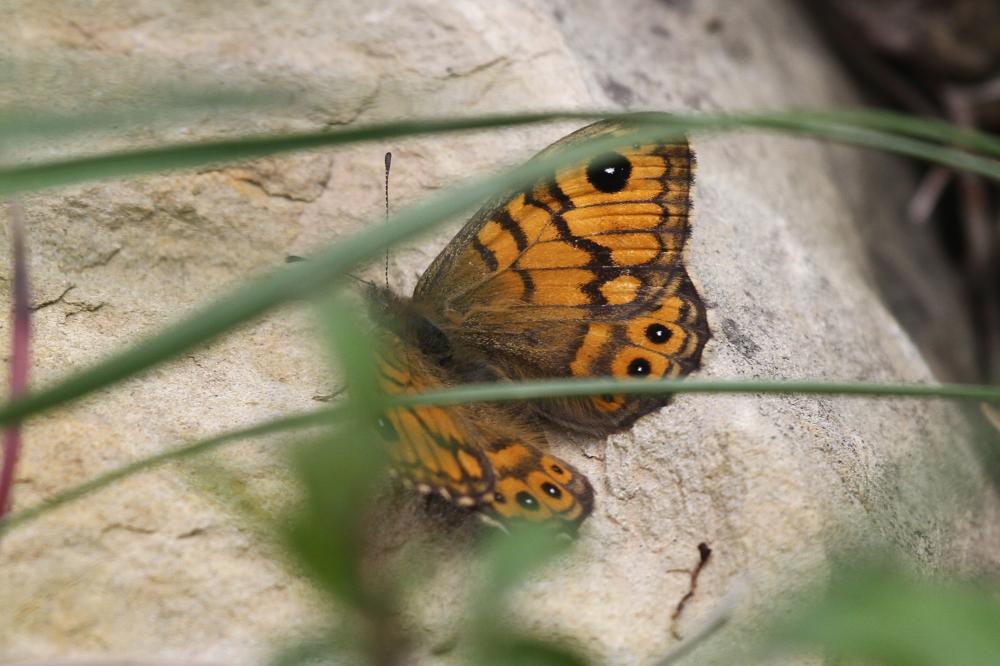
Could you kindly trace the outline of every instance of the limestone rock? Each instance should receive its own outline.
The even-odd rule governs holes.
[[[998,567],[1000,506],[973,444],[974,428],[956,406],[941,403],[810,397],[681,395],[670,406],[607,441],[551,433],[554,447],[593,479],[599,502],[573,553],[528,583],[515,600],[521,621],[544,635],[562,636],[604,664],[645,664],[671,647],[670,614],[686,588],[700,541],[714,552],[677,630],[689,634],[737,584],[746,588],[731,625],[697,656],[707,664],[717,648],[747,638],[801,575],[823,573],[840,546],[874,542],[895,546],[925,568]],[[299,84],[316,103],[305,111],[269,115],[245,129],[295,129],[423,115],[577,108],[717,110],[836,106],[857,102],[845,78],[795,10],[780,2],[465,2],[301,3],[54,3],[24,0],[0,27],[7,54],[46,54],[112,74],[120,66],[156,79],[201,70],[223,79],[233,70]],[[566,124],[410,140],[67,189],[27,200],[35,301],[34,382],[39,386],[134,341],[246,278],[357,230],[382,212],[382,152],[394,151],[393,200],[396,208],[466,178],[519,162],[574,127]],[[695,139],[699,165],[689,269],[709,305],[714,337],[706,349],[701,376],[935,381],[926,360],[888,309],[877,281],[882,244],[906,241],[887,232],[905,200],[908,173],[889,157],[762,134]],[[249,529],[207,493],[197,464],[135,477],[9,534],[0,546],[0,654],[7,658],[61,655],[174,655],[237,664],[268,654],[274,641],[320,619],[320,606],[305,584]],[[308,314],[286,309],[160,369],[29,423],[15,497],[17,507],[29,506],[59,489],[177,443],[313,406],[330,386]],[[478,570],[464,531],[442,542],[417,500],[401,495],[384,529],[386,545],[427,539],[442,564],[406,616],[421,638],[420,663],[451,663],[455,656],[430,651],[454,636],[453,610]],[[211,460],[235,471],[267,512],[285,506],[291,492],[278,438],[231,447]],[[391,283],[406,292],[456,228],[454,224],[392,253]],[[951,302],[947,281],[931,257],[916,270],[904,251],[893,257],[932,305]],[[187,137],[204,136],[221,121],[216,117],[184,128]],[[176,130],[150,129],[144,140],[180,139]],[[40,97],[68,105],[57,86]],[[113,138],[97,138],[93,148],[115,146]]]

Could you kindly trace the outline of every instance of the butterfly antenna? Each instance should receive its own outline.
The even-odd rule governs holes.
[[[385,217],[387,225],[389,218],[389,176],[392,156],[391,152],[386,152],[384,157],[385,171]],[[389,287],[389,261],[390,251],[387,246],[385,254],[385,284],[387,290]]]
[[[354,280],[359,283],[368,287],[375,287],[374,283],[370,281],[355,275],[351,273],[345,273],[344,275]]]

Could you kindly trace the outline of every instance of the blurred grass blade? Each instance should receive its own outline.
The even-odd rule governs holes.
[[[232,431],[183,446],[170,449],[162,453],[140,459],[95,477],[85,482],[62,491],[34,506],[9,514],[0,521],[0,535],[13,528],[35,519],[51,511],[89,495],[117,481],[155,468],[167,463],[184,459],[211,451],[225,444],[285,431],[327,425],[344,414],[340,405],[308,413],[286,416],[264,422],[253,426]]]
[[[827,595],[821,600],[794,613],[789,621],[777,629],[771,639],[774,648],[810,648],[832,656],[850,659],[864,659],[865,663],[904,664],[915,666],[977,666],[1000,663],[1000,588],[981,584],[937,581],[912,577],[893,567],[870,565],[836,574],[829,583]]]
[[[375,600],[363,583],[362,560],[362,523],[371,499],[371,487],[377,467],[364,453],[370,443],[362,428],[344,424],[328,438],[315,439],[298,446],[293,457],[293,470],[303,489],[303,503],[282,521],[281,528],[286,546],[314,581],[336,601],[366,612],[374,611]]]
[[[739,116],[701,119],[695,116],[690,119],[690,130],[721,130],[730,131],[749,128],[772,130],[804,137],[808,137],[894,153],[977,174],[993,180],[1000,180],[1000,163],[995,159],[985,158],[962,151],[897,134],[883,132],[860,123],[849,122],[847,118],[836,120],[832,117],[826,118],[814,118],[806,114],[786,114]],[[982,133],[976,133],[972,135],[980,146],[997,155],[993,148],[994,138]],[[929,127],[923,126],[931,135],[944,136]]]
[[[995,135],[936,119],[924,118],[908,114],[877,109],[857,109],[845,108],[834,111],[818,111],[806,110],[798,112],[800,116],[811,121],[845,124],[937,141],[941,143],[978,151],[1000,157],[1000,137]]]
[[[488,563],[488,569],[479,588],[478,593],[474,595],[474,603],[478,604],[477,613],[490,613],[514,587],[561,552],[566,551],[570,544],[565,538],[544,527],[527,524],[510,533],[496,531],[485,544],[484,553]]]
[[[296,447],[291,466],[302,489],[302,503],[278,525],[286,547],[296,562],[303,567],[312,580],[334,600],[366,618],[383,616],[387,611],[387,600],[367,585],[363,569],[364,533],[365,520],[371,507],[375,484],[382,476],[371,429],[353,418],[347,420],[328,437],[311,440]]]
[[[202,167],[222,162],[244,160],[289,152],[345,145],[369,141],[382,141],[398,137],[542,122],[559,116],[553,113],[535,115],[392,122],[330,131],[289,133],[270,136],[256,136],[179,144],[59,160],[38,164],[0,167],[0,196],[66,185],[140,175],[184,168]]]
[[[531,637],[515,635],[508,635],[504,640],[495,645],[492,651],[487,654],[480,654],[475,663],[480,666],[586,666],[591,662],[565,646]]]
[[[55,112],[48,108],[35,108],[20,106],[0,107],[0,146],[9,146],[15,142],[63,140],[74,135],[102,132],[120,132],[131,128],[148,130],[151,125],[176,122],[209,113],[225,112],[231,123],[235,114],[248,114],[279,107],[284,111],[295,108],[299,95],[289,86],[280,85],[256,89],[221,90],[207,87],[147,86],[138,94],[142,104],[118,104],[76,109],[71,113]]]
[[[384,480],[387,461],[383,444],[376,437],[373,426],[383,407],[382,397],[375,382],[375,366],[372,352],[363,327],[354,317],[354,310],[342,295],[333,295],[323,300],[318,308],[323,329],[350,391],[345,408],[346,417],[331,437],[307,443],[295,451],[294,466],[304,497],[303,505],[282,524],[289,552],[331,598],[354,613],[362,627],[357,636],[359,647],[374,664],[397,664],[404,647],[401,630],[396,626],[396,582],[367,558],[366,537],[377,486]]]
[[[385,398],[376,381],[377,373],[372,345],[364,323],[354,314],[358,306],[349,302],[342,293],[336,292],[321,300],[317,309],[320,314],[320,327],[325,336],[332,361],[340,370],[345,380],[352,415],[370,419],[369,424],[383,411]],[[362,416],[357,413],[358,408],[365,411]]]
[[[558,646],[534,639],[514,638],[519,630],[517,626],[503,619],[510,616],[506,608],[506,599],[517,585],[570,546],[566,538],[542,526],[526,524],[508,533],[497,531],[485,544],[484,554],[488,567],[483,579],[470,599],[468,609],[465,614],[468,627],[466,632],[476,663],[487,664],[530,663],[547,663],[544,658],[556,659],[552,663],[579,664],[586,663],[578,657]]]
[[[333,131],[293,133],[181,144],[60,160],[44,163],[0,168],[0,196],[84,182],[210,165],[224,161],[243,160],[281,153],[413,135],[526,124],[553,120],[610,118],[630,120],[674,129],[680,133],[696,131],[731,131],[752,128],[777,130],[902,154],[1000,180],[1000,163],[960,151],[877,129],[872,122],[851,122],[850,114],[811,115],[807,113],[737,114],[706,116],[690,116],[655,113],[618,114],[555,112],[551,113],[393,122]],[[939,126],[912,123],[910,128],[919,127],[924,137],[945,140],[959,136],[976,143],[982,151],[1000,155],[995,137],[968,131],[962,133],[941,131]]]
[[[23,393],[27,387],[30,356],[30,302],[28,281],[23,213],[19,202],[13,201],[8,205],[10,220],[10,235],[12,243],[13,278],[12,337],[10,375],[10,396],[15,397]],[[22,430],[20,422],[11,422],[4,431],[3,442],[3,460],[0,469],[0,521],[7,513],[11,505],[15,473],[20,451]]]
[[[370,525],[376,484],[384,479],[383,468],[372,428],[357,419],[349,419],[329,437],[307,442],[295,448],[292,467],[301,487],[302,499],[296,509],[285,516],[277,527],[289,556],[341,612],[337,621],[352,629],[343,634],[351,640],[342,649],[367,656],[365,663],[388,664],[401,663],[399,656],[407,645],[398,624],[394,581],[383,576],[379,561],[371,561],[367,547],[367,530]]]
[[[278,648],[267,661],[267,666],[321,666],[325,664],[348,664],[353,663],[349,658],[354,647],[343,637],[338,638],[330,635],[337,632],[331,628],[326,634],[292,641]]]

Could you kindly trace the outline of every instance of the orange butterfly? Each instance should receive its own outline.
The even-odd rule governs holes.
[[[411,300],[374,286],[369,294],[378,328],[380,383],[388,394],[428,391],[462,383],[560,377],[678,377],[696,369],[709,334],[704,305],[684,266],[684,248],[689,232],[694,156],[687,142],[635,145],[556,172],[553,177],[487,205],[468,222],[420,278]],[[665,405],[671,396],[604,395],[584,398],[553,398],[517,406],[490,404],[396,408],[379,418],[378,429],[389,448],[393,468],[407,485],[480,511],[483,516],[504,525],[545,521],[572,533],[593,509],[594,495],[590,481],[572,465],[546,452],[546,438],[538,420],[597,436],[626,430],[640,417]],[[603,120],[569,135],[543,152],[547,155],[587,138],[622,133],[627,126]]]

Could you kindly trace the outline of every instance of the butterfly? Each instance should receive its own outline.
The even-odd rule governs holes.
[[[420,277],[411,299],[376,286],[369,286],[368,301],[376,327],[378,379],[388,395],[430,391],[463,383],[563,377],[676,378],[697,369],[710,334],[703,302],[685,269],[684,250],[689,235],[694,156],[686,141],[627,146],[558,171],[549,178],[491,201],[473,216]],[[576,467],[548,452],[542,422],[596,436],[627,430],[639,418],[665,405],[671,396],[601,395],[592,397],[552,398],[519,405],[480,404],[391,408],[379,418],[375,427],[388,447],[392,468],[405,485],[478,511],[484,519],[502,526],[543,522],[571,534],[594,509],[594,486]],[[539,155],[549,155],[591,137],[625,134],[626,124],[602,120],[561,139]]]

